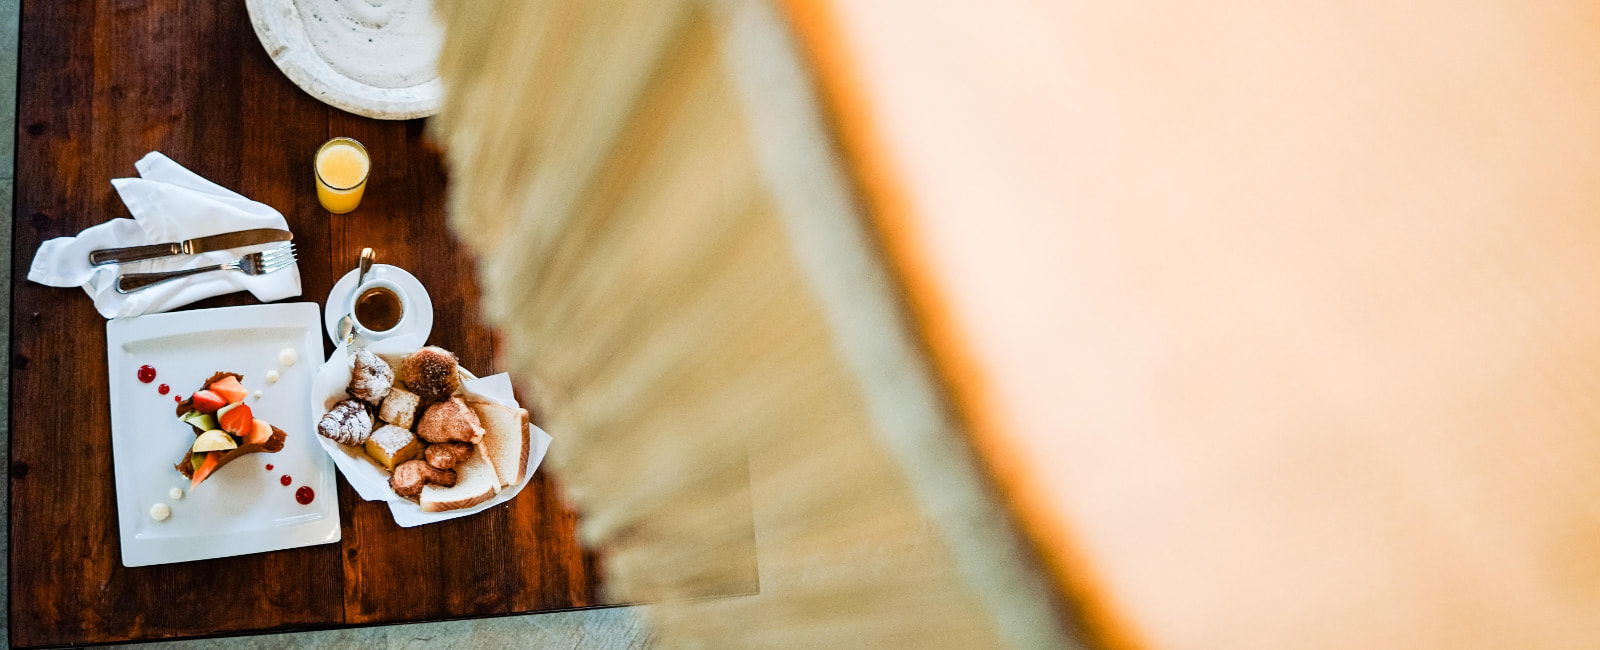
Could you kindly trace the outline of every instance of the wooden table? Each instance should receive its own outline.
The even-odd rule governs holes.
[[[297,88],[275,68],[252,31],[242,2],[104,1],[91,2],[26,1],[21,22],[12,325],[10,560],[10,640],[19,647],[319,628],[566,609],[598,605],[596,562],[574,540],[575,516],[561,504],[549,476],[542,471],[516,500],[476,516],[410,529],[397,528],[384,504],[361,501],[341,478],[338,486],[344,539],[337,544],[174,565],[126,568],[120,564],[112,472],[104,321],[80,290],[44,287],[24,280],[38,244],[127,213],[108,181],[136,175],[133,162],[153,149],[226,187],[281,210],[297,236],[304,300],[322,301],[364,245],[376,248],[380,261],[410,269],[431,292],[437,314],[431,342],[457,352],[465,366],[484,375],[495,371],[495,340],[478,318],[472,263],[452,241],[443,214],[445,175],[419,121],[381,123],[327,107]],[[316,202],[310,163],[317,145],[337,134],[363,141],[375,162],[364,204],[349,216],[329,216]],[[190,309],[251,304],[243,293],[197,302]]]

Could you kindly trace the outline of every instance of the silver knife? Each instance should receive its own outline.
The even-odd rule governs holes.
[[[89,255],[91,265],[99,265],[130,262],[176,255],[189,255],[253,245],[292,240],[293,236],[290,231],[268,228],[259,228],[190,239],[185,241],[92,251]]]

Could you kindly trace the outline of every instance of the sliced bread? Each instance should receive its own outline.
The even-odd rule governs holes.
[[[451,487],[444,487],[431,483],[424,486],[419,498],[421,509],[428,512],[437,512],[471,507],[491,498],[498,492],[499,482],[493,468],[485,457],[481,451],[474,454],[465,461],[457,465],[454,470],[457,474],[457,483]]]
[[[480,444],[499,478],[501,486],[510,486],[522,482],[531,451],[531,445],[528,433],[529,415],[527,410],[519,408],[514,409],[497,404],[474,401],[471,405],[476,412],[485,431]]]

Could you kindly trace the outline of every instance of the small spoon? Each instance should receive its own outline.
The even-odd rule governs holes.
[[[354,332],[352,322],[350,316],[346,314],[337,324],[338,333],[341,347],[346,346],[352,341]]]
[[[362,249],[358,262],[358,276],[355,285],[357,289],[361,286],[375,259],[375,253],[371,247]],[[354,339],[354,329],[353,320],[351,314],[346,314],[338,323],[337,328],[342,345],[349,345]],[[353,291],[352,300],[356,297]],[[354,307],[352,303],[352,312]]]

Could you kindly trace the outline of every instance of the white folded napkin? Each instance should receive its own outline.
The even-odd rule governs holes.
[[[256,228],[288,229],[285,218],[277,211],[206,180],[158,152],[151,152],[134,165],[141,177],[111,180],[133,218],[117,218],[81,231],[78,236],[53,239],[42,243],[32,263],[27,279],[47,286],[80,286],[93,298],[97,311],[109,319],[165,311],[208,297],[247,290],[264,303],[301,295],[301,286],[297,263],[273,273],[253,277],[234,270],[206,273],[161,283],[129,294],[118,293],[114,287],[119,273],[157,272],[215,265],[237,259],[248,253],[285,244],[281,242],[187,256],[182,255],[117,265],[91,266],[87,257],[93,250],[183,241],[192,238]]]

